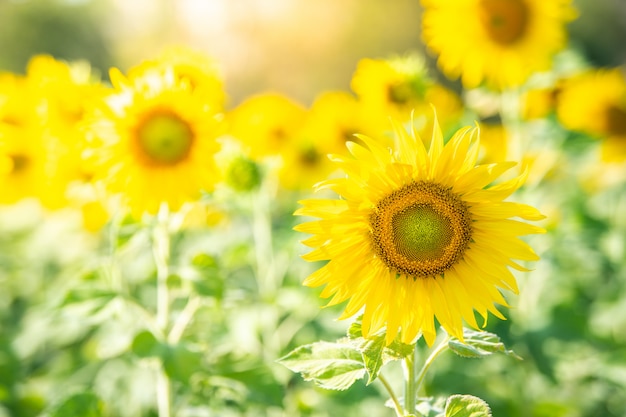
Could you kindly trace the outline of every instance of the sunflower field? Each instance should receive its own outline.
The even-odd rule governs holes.
[[[316,0],[0,0],[0,417],[360,417],[626,417],[626,5],[620,0]]]

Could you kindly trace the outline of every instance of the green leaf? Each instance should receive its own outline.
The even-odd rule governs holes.
[[[190,383],[190,379],[193,374],[201,369],[202,365],[202,354],[187,347],[187,346],[181,344],[174,346],[169,346],[163,353],[162,357],[164,369],[167,375],[172,379],[183,383],[187,385]]]
[[[452,338],[448,344],[449,348],[455,353],[460,356],[470,358],[481,358],[496,353],[502,353],[520,360],[523,359],[511,350],[506,349],[505,346],[497,335],[489,332],[480,332],[468,329],[464,329],[464,343],[456,338]]]
[[[358,379],[362,378],[365,374],[364,362],[360,351],[350,344],[348,340],[341,340],[337,342],[317,342],[308,345],[300,346],[282,358],[277,361],[294,372],[299,372],[306,381],[313,381],[321,387],[336,390],[344,390],[348,388]]]
[[[371,384],[377,377],[383,365],[391,361],[405,358],[410,355],[415,347],[414,345],[408,345],[395,340],[388,346],[386,346],[386,334],[384,329],[366,338],[362,337],[361,319],[357,319],[350,327],[348,331],[348,336],[352,341],[353,345],[361,352],[368,376],[367,385]]]
[[[201,253],[194,256],[191,262],[192,265],[199,274],[199,277],[193,280],[192,284],[196,292],[201,295],[221,299],[223,298],[225,286],[224,281],[221,276],[219,266],[216,259],[210,255]]]
[[[88,301],[97,300],[105,304],[112,300],[114,298],[118,296],[118,293],[110,290],[101,289],[93,288],[77,288],[69,291],[66,295],[62,303],[63,306],[71,304],[83,302]]]
[[[154,356],[159,356],[163,351],[163,347],[156,338],[150,331],[145,330],[137,334],[133,340],[131,347],[132,352],[139,357],[144,358]]]
[[[445,409],[445,417],[492,417],[491,411],[489,405],[481,399],[477,397],[469,395],[453,395],[448,398]]]
[[[102,410],[103,405],[99,398],[95,394],[88,392],[78,393],[71,396],[64,400],[50,415],[50,417],[99,417],[103,415]]]

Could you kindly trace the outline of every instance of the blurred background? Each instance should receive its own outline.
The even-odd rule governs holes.
[[[391,55],[423,50],[420,40],[419,0],[342,0],[30,0],[0,0],[0,70],[23,72],[27,61],[33,54],[48,53],[59,59],[72,60],[85,59],[102,72],[104,79],[110,67],[118,67],[123,71],[144,59],[153,57],[167,44],[182,44],[191,46],[212,56],[221,64],[232,107],[249,95],[270,90],[285,94],[307,105],[322,90],[349,89],[349,81],[360,57],[385,58]],[[622,0],[574,0],[581,16],[570,24],[571,44],[596,66],[616,66],[626,62],[626,3]]]

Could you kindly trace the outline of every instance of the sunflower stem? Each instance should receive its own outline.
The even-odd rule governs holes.
[[[405,378],[405,388],[404,403],[405,415],[415,415],[416,411],[417,390],[416,389],[416,365],[418,361],[418,353],[417,344],[415,344],[412,354],[407,356],[404,360]]]
[[[439,343],[436,347],[430,354],[424,363],[416,378],[415,393],[418,393],[422,387],[423,382],[426,374],[429,369],[437,357],[448,349],[448,343],[450,339],[450,336],[446,336],[446,338]]]
[[[169,212],[168,204],[163,204],[160,208],[153,231],[153,253],[157,274],[157,299],[156,322],[158,328],[164,339],[167,334],[169,325],[170,299],[168,284],[170,253]],[[162,361],[157,374],[156,389],[158,417],[171,417],[171,383],[165,371]]]
[[[382,374],[378,374],[378,379],[382,384],[386,390],[392,401],[393,402],[397,417],[403,417],[404,413],[401,405],[395,393],[390,384]]]

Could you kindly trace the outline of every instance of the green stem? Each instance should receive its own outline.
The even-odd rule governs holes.
[[[378,374],[378,378],[385,388],[389,395],[394,405],[397,417],[403,417],[404,414],[400,403],[391,386],[384,376],[382,374]]]
[[[405,414],[416,414],[416,405],[417,395],[415,373],[415,368],[417,361],[417,357],[418,353],[417,344],[414,345],[413,353],[405,358],[404,362],[405,368],[405,387],[404,404]]]
[[[451,337],[447,336],[431,353],[426,360],[420,371],[417,376],[416,380],[415,393],[419,392],[426,374],[432,364],[436,358],[448,348],[448,343]]]
[[[168,333],[170,309],[170,298],[168,285],[170,254],[169,211],[167,204],[163,204],[160,209],[157,218],[157,222],[153,230],[153,252],[157,273],[157,301],[156,324],[164,340]],[[171,384],[162,363],[157,375],[156,390],[158,414],[159,417],[171,417]]]

